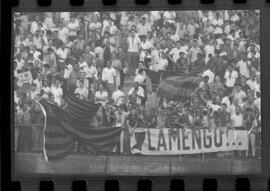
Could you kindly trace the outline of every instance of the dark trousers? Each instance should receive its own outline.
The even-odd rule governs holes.
[[[76,85],[72,84],[71,83],[68,87],[69,95],[72,96],[74,95],[74,92],[76,88]]]
[[[63,97],[65,98],[68,94],[68,79],[65,79],[64,77],[63,82]]]
[[[123,70],[118,71],[120,72],[120,85],[123,89],[125,77],[125,72],[124,74]]]
[[[145,139],[145,136],[146,132],[135,132],[135,135],[136,143],[133,147],[133,148],[141,150],[142,148],[143,143]]]
[[[138,66],[139,58],[139,54],[135,52],[128,52],[127,57],[128,67],[128,71],[129,75],[135,75],[135,71]]]

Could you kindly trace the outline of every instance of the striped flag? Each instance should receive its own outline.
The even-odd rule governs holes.
[[[60,159],[70,154],[74,150],[75,146],[75,142],[80,142],[88,152],[94,153],[107,153],[112,152],[120,140],[121,128],[92,127],[79,122],[67,111],[60,108],[55,104],[46,100],[41,100],[40,102],[42,109],[45,113],[45,122],[44,151],[45,157],[49,160],[53,160]],[[83,102],[79,102],[77,107],[82,109],[83,111],[87,111],[86,108],[90,105],[83,105]],[[82,116],[86,116],[85,112]]]
[[[70,96],[72,97],[68,97],[66,101],[68,105],[67,108],[67,110],[70,115],[74,120],[81,125],[85,125],[85,126],[89,125],[92,119],[97,112],[101,105],[102,104],[96,104],[82,100],[74,96]]]
[[[163,97],[167,99],[181,101],[181,102],[185,102],[187,101],[198,86],[199,84],[202,80],[200,77],[194,76],[178,76],[174,77],[171,77],[161,81],[160,86],[158,90],[157,94],[159,97]]]

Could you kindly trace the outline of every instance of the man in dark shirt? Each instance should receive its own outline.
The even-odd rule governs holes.
[[[179,56],[179,59],[177,59],[176,68],[178,70],[184,71],[187,67],[188,69],[188,62],[186,58],[185,57],[185,53],[181,51],[179,54],[180,58]]]
[[[157,117],[155,113],[155,109],[153,108],[151,108],[149,112],[149,114],[150,115],[146,116],[146,120],[145,120],[147,123],[147,127],[150,128],[157,128]]]
[[[205,67],[205,62],[203,57],[201,53],[198,53],[197,56],[197,60],[192,63],[191,68],[191,72],[194,73],[198,73],[202,72],[204,67]]]
[[[228,112],[226,111],[227,107],[227,106],[224,102],[222,105],[221,103],[221,108],[219,112],[218,113],[218,120],[217,118],[218,126],[221,127],[229,127],[230,125],[230,116]]]

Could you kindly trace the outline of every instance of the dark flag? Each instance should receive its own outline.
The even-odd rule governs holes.
[[[53,160],[60,159],[70,154],[74,149],[76,140],[83,143],[87,151],[93,153],[106,153],[113,152],[114,149],[119,142],[120,138],[121,128],[113,128],[95,127],[91,127],[90,124],[86,126],[80,123],[71,116],[70,113],[60,108],[55,104],[46,100],[41,100],[40,103],[43,107],[45,111],[46,120],[45,125],[45,143],[44,152],[48,160]],[[79,102],[78,108],[82,106]]]
[[[152,91],[155,92],[156,92],[157,88],[159,87],[161,74],[160,70],[159,72],[157,72],[152,70],[148,70],[149,69],[145,70],[145,71],[147,75],[151,80],[152,86]]]
[[[175,76],[177,77],[172,77],[162,80],[159,87],[157,94],[159,97],[163,97],[167,99],[174,100],[178,101],[185,102],[187,101],[198,86],[202,79],[200,77],[194,76]]]
[[[68,98],[66,101],[68,105],[67,108],[67,110],[71,117],[75,120],[81,125],[89,125],[94,116],[97,112],[101,105],[100,104],[96,104],[82,100],[74,96],[70,96],[72,97],[68,97]]]

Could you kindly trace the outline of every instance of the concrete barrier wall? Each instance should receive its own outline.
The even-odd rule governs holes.
[[[14,163],[15,161],[15,173],[19,175],[24,173],[57,174],[72,174],[95,175],[155,175],[220,175],[234,175],[261,174],[261,160],[253,159],[209,159],[177,157],[169,157],[161,156],[163,157],[143,156],[101,156],[71,155],[63,159],[59,160],[46,162],[42,154],[15,153]]]

